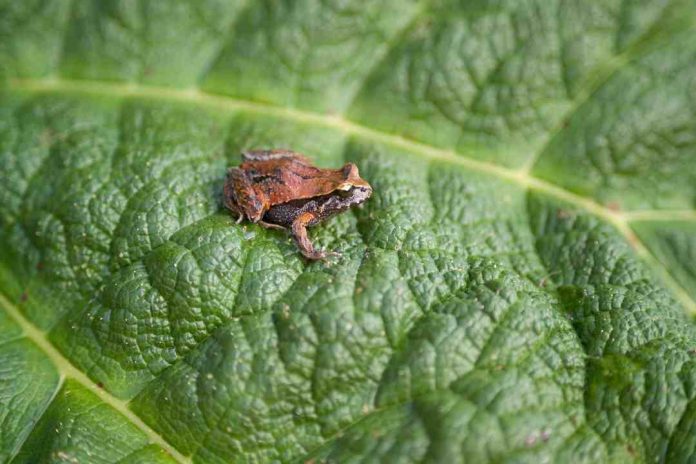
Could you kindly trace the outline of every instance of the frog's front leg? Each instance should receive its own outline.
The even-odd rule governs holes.
[[[265,228],[269,229],[280,230],[286,230],[286,227],[280,225],[267,222],[261,220],[257,223]]]
[[[236,215],[236,221],[235,219],[236,224],[241,224],[245,216],[243,212],[233,201],[229,200],[227,192],[225,192],[223,200],[224,206],[234,214]]]
[[[300,250],[305,257],[311,260],[320,260],[325,258],[330,255],[337,256],[341,254],[334,252],[327,252],[319,250],[315,250],[313,245],[309,239],[307,233],[307,227],[316,222],[317,218],[316,213],[310,212],[303,212],[292,222],[292,234]]]

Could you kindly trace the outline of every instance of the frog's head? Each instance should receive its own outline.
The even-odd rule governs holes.
[[[356,165],[352,163],[348,163],[342,167],[343,180],[336,186],[336,191],[347,200],[346,202],[350,205],[356,205],[364,202],[372,195],[372,188],[369,183],[360,177],[358,169]]]

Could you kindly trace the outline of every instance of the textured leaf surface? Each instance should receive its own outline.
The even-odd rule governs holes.
[[[689,314],[696,311],[696,4],[690,0],[362,1],[141,1],[33,0],[24,2],[0,1],[0,243],[0,461],[5,462],[412,462],[687,462],[696,455],[696,332]],[[220,205],[220,193],[226,167],[238,163],[242,149],[286,146],[306,153],[324,167],[354,161],[376,190],[370,202],[311,231],[317,245],[343,252],[335,262],[306,263],[286,234],[235,223]]]

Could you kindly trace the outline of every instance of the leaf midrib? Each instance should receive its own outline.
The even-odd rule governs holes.
[[[678,220],[696,221],[696,210],[654,210],[620,211],[612,210],[587,197],[582,196],[548,181],[531,175],[528,163],[516,170],[476,159],[470,156],[364,126],[337,115],[322,114],[304,110],[286,108],[271,104],[238,99],[222,95],[206,93],[196,89],[177,89],[136,84],[56,78],[33,79],[29,78],[9,79],[8,89],[19,92],[40,93],[61,92],[107,96],[119,98],[138,97],[190,103],[230,111],[242,111],[285,119],[301,123],[336,129],[348,135],[355,135],[364,139],[400,148],[424,157],[454,163],[475,171],[485,173],[518,184],[526,190],[534,190],[567,203],[603,219],[613,225],[638,254],[649,263],[652,268],[658,271],[663,280],[689,313],[696,315],[696,302],[640,240],[630,227],[630,222],[653,220],[661,221]]]
[[[25,318],[21,311],[8,300],[4,294],[0,292],[0,306],[21,328],[23,332],[23,337],[33,342],[51,360],[59,374],[60,378],[53,395],[60,390],[66,378],[75,380],[97,396],[102,401],[121,414],[147,436],[150,443],[158,445],[170,455],[177,462],[187,464],[192,462],[190,458],[186,457],[167,441],[157,432],[149,426],[127,406],[129,402],[117,398],[109,393],[105,389],[100,387],[85,374],[74,366],[48,339],[45,334]],[[47,409],[53,401],[49,401],[46,405]]]

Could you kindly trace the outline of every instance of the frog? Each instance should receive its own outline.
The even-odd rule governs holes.
[[[238,167],[229,168],[223,190],[223,205],[235,216],[238,224],[245,220],[269,229],[289,230],[303,256],[310,260],[322,260],[330,256],[340,256],[337,252],[316,249],[309,238],[307,229],[351,208],[362,204],[370,198],[373,190],[370,184],[360,176],[357,165],[350,162],[337,169],[318,168],[303,154],[288,149],[247,150],[241,154],[242,162]]]

